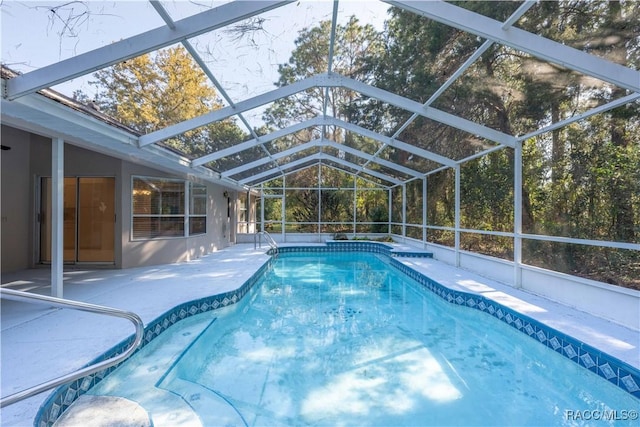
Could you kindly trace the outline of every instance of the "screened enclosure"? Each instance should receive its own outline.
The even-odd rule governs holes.
[[[640,290],[640,3],[635,1],[566,1],[553,2],[521,1],[392,1],[72,2],[44,2],[39,6],[9,1],[2,4],[3,13],[39,15],[45,32],[57,35],[34,50],[37,59],[24,65],[12,49],[11,39],[29,40],[23,29],[3,24],[3,64],[19,72],[4,84],[4,100],[18,104],[30,94],[46,88],[60,90],[116,119],[132,131],[132,142],[140,151],[160,148],[174,154],[199,177],[223,183],[234,191],[238,234],[267,231],[283,241],[295,233],[332,238],[338,233],[350,238],[390,238],[400,241],[495,257],[513,263],[544,268]],[[152,222],[141,212],[141,232],[152,232]],[[46,62],[45,50],[58,52],[57,58]]]

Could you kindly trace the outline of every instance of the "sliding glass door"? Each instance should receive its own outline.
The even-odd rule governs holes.
[[[115,179],[111,177],[67,177],[64,181],[64,214],[63,235],[64,261],[68,263],[85,262],[114,262],[115,226]],[[40,262],[45,263],[51,262],[51,177],[43,177],[41,181],[40,249]]]

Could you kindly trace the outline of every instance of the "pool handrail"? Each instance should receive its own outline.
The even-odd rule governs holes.
[[[10,405],[61,385],[114,366],[123,361],[133,354],[142,342],[144,334],[144,325],[142,319],[135,313],[119,309],[76,301],[9,289],[0,288],[0,299],[12,300],[51,305],[53,307],[66,308],[128,319],[135,325],[135,338],[125,351],[118,355],[100,362],[96,363],[13,394],[0,398],[0,408]]]
[[[277,242],[275,242],[275,241],[271,235],[266,231],[261,231],[254,234],[254,249],[258,248],[256,247],[261,247],[262,240],[262,236],[265,236],[265,239],[271,248],[272,249],[277,252],[278,248]]]

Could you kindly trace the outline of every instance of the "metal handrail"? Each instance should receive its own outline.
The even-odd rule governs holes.
[[[8,289],[0,289],[0,298],[19,301],[46,304],[56,307],[67,308],[128,319],[135,325],[135,338],[126,351],[113,357],[35,386],[5,397],[0,398],[0,407],[4,407],[69,382],[73,381],[115,365],[126,359],[139,347],[144,335],[144,324],[140,317],[135,313],[113,308],[80,302]]]
[[[259,235],[260,236],[265,236],[267,242],[271,248],[277,251],[278,247],[277,243],[275,241],[271,235],[266,231],[261,231],[254,234],[254,249],[258,248],[257,247],[257,240],[261,246],[262,239],[257,239]]]

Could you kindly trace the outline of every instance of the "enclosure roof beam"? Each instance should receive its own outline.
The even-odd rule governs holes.
[[[391,187],[380,183],[381,182],[376,182],[370,179],[364,177],[348,170],[342,167],[335,166],[327,163],[320,162],[321,165],[328,168],[350,175],[354,177],[354,179],[360,179],[364,181],[369,182],[376,186],[376,187],[380,187],[387,190]]]
[[[444,82],[430,97],[424,104],[425,107],[430,105],[443,93],[474,63],[492,46],[493,41],[487,40]],[[505,29],[511,26],[531,8],[537,1],[531,0],[527,0],[503,23],[502,28]],[[396,138],[419,116],[415,113],[393,134],[392,138]]]
[[[422,104],[404,97],[353,79],[336,74],[331,75],[338,80],[339,86],[347,88],[362,94],[388,103],[430,119],[453,127],[498,143],[507,146],[514,147],[516,141],[515,137],[484,126],[468,120]]]
[[[331,122],[334,125],[363,136],[379,141],[386,145],[398,148],[416,155],[453,168],[457,163],[453,160],[429,151],[395,139],[382,135],[378,133],[361,127],[357,125],[346,122],[336,118],[328,118],[327,120]]]
[[[213,84],[220,94],[227,102],[229,106],[233,107],[234,103],[226,91],[219,82],[201,56],[189,41],[185,39],[181,43],[185,48],[197,64]],[[159,0],[149,0],[152,6],[165,22],[168,27],[175,30],[175,23]],[[240,114],[238,114],[239,118],[246,127],[253,137],[257,137],[253,129],[245,118]]]
[[[429,98],[424,104],[425,108],[429,106],[453,84],[472,65],[494,44],[491,40],[487,40],[454,72]],[[502,28],[505,29],[511,26],[527,12],[533,5],[537,3],[537,0],[528,0],[521,4],[519,8],[502,24]],[[392,138],[398,137],[414,120],[418,118],[418,114],[414,113],[393,135]]]
[[[220,176],[229,177],[266,164],[278,159],[289,156],[301,151],[321,145],[322,140],[321,138],[310,141],[280,152],[271,154],[271,158],[265,157],[232,169],[222,172]]]
[[[457,163],[453,160],[403,142],[398,140],[395,140],[375,132],[347,122],[331,117],[316,117],[316,118],[295,124],[260,137],[256,140],[255,138],[215,152],[193,160],[191,163],[193,167],[199,166],[237,153],[254,147],[259,144],[268,142],[302,130],[314,126],[322,126],[333,125],[355,133],[378,141],[390,146],[396,147],[416,155],[452,167]]]
[[[401,184],[401,181],[394,178],[369,169],[365,169],[358,165],[325,153],[320,152],[294,161],[282,166],[282,169],[289,169],[293,167],[301,165],[313,160],[317,160],[320,161],[326,159],[350,168],[354,170],[358,170],[362,172],[378,178],[382,180],[396,184]],[[272,176],[275,170],[271,169],[239,181],[242,185],[249,183],[258,181],[262,178]]]
[[[279,159],[296,153],[315,146],[325,146],[334,148],[349,153],[353,155],[379,164],[396,170],[404,174],[415,177],[420,177],[425,174],[381,158],[375,158],[370,154],[364,152],[334,141],[322,138],[311,141],[278,153],[274,153],[271,158],[266,157],[220,173],[224,177],[229,177],[268,163],[273,160]]]
[[[299,166],[293,169],[289,169],[285,172],[281,174],[275,175],[262,181],[258,182],[254,184],[247,184],[247,186],[251,188],[255,188],[259,185],[263,185],[274,180],[286,177],[298,171],[307,169],[307,168],[318,165],[316,163],[309,165]],[[254,177],[250,177],[249,180],[250,180]]]
[[[640,92],[640,72],[554,41],[548,39],[515,27],[503,28],[504,23],[440,0],[432,1],[382,0],[389,4],[418,14],[439,22],[530,54],[536,57],[602,80],[635,92]]]
[[[385,159],[375,158],[371,155],[360,150],[355,149],[331,140],[320,138],[311,141],[278,153],[272,154],[272,158],[262,158],[235,168],[222,172],[220,176],[229,177],[268,163],[273,160],[282,158],[313,147],[331,147],[351,154],[364,159],[370,159],[374,162],[387,167],[392,168],[404,174],[415,177],[422,177],[424,174],[409,168],[394,163]]]
[[[335,47],[336,39],[336,32],[339,0],[334,0],[333,5],[333,9],[332,16],[330,37],[328,59],[327,64],[327,72],[330,73],[333,71],[333,63]],[[323,116],[326,117],[327,113],[329,94],[328,93],[329,89],[328,86],[325,90],[325,97],[323,101]]]
[[[364,177],[355,173],[342,168],[325,163],[322,164],[322,165],[329,168],[348,174],[353,176],[355,180],[356,179],[359,179],[370,183],[378,187],[381,187],[385,189],[389,189],[391,187],[372,180]],[[366,174],[368,172],[361,172]]]
[[[388,190],[390,187],[380,183],[364,177],[355,173],[342,168],[337,167],[326,163],[320,163],[324,166],[340,172],[345,173],[354,177],[354,179],[359,179],[370,183],[375,186],[383,189]],[[321,162],[319,161],[311,165],[302,166],[289,170],[282,175],[274,176],[265,180],[251,185],[247,185],[247,187],[254,188],[258,185],[262,185],[279,178],[288,176],[300,171],[316,166]]]
[[[527,134],[518,137],[519,142],[530,138],[568,125],[572,123],[600,113],[602,113],[610,110],[630,103],[640,99],[640,93],[632,93],[632,94],[615,100],[586,111],[584,112],[552,124]]]
[[[123,61],[182,41],[251,17],[292,2],[291,0],[279,1],[266,1],[234,1],[180,20],[173,23],[173,28],[166,25],[110,44],[15,77],[8,81],[6,98],[11,100],[92,72]]]
[[[390,182],[396,184],[401,184],[402,181],[387,175],[355,164],[328,154],[326,153],[320,153],[320,160],[325,159],[330,160],[339,164],[370,175],[385,181]]]
[[[424,107],[428,107],[451,85],[479,58],[481,57],[483,53],[490,48],[493,42],[489,41],[486,41],[463,63],[461,67],[456,70],[447,80],[447,81],[438,88],[423,105]],[[413,113],[413,115],[400,126],[393,134],[392,138],[396,138],[420,116],[418,113]]]
[[[349,147],[343,144],[340,144],[334,141],[324,139],[324,146],[331,147],[345,152],[364,159],[370,162],[373,162],[396,170],[406,175],[414,177],[420,177],[425,174],[387,160],[375,157],[372,155],[364,152],[360,150]]]
[[[338,16],[338,10],[339,0],[333,0],[333,9],[332,16],[330,37],[328,57],[327,64],[327,72],[330,74],[333,70],[333,64],[335,47],[336,39],[336,32]],[[322,116],[327,118],[327,112],[329,103],[330,91],[329,87],[325,87],[324,92],[323,107],[322,112],[323,110]],[[326,134],[326,126],[322,126],[322,136],[324,137]]]
[[[515,147],[515,141],[514,137],[431,107],[426,107],[417,102],[392,93],[335,73],[321,73],[305,79],[237,103],[234,107],[226,107],[139,137],[139,145],[142,146],[161,141],[207,124],[224,119],[243,112],[314,87],[343,87],[421,115],[428,118],[504,145]]]
[[[233,146],[215,152],[193,160],[190,164],[194,167],[229,156],[256,146],[259,144],[268,142],[305,129],[310,127],[322,125],[325,121],[320,117],[315,118],[278,130],[266,135],[259,137],[259,139],[251,139]]]
[[[323,80],[323,75],[318,75],[287,85],[266,93],[239,102],[234,105],[219,109],[211,112],[144,135],[139,138],[139,146],[143,146],[170,138],[196,128],[218,121],[223,120],[237,114],[262,106],[278,99],[287,97],[302,91],[318,86]]]
[[[235,107],[234,102],[213,74],[211,70],[200,55],[189,41],[185,39],[181,43],[187,51],[216,88],[221,96],[226,100],[229,106]],[[159,0],[149,0],[156,11],[171,29],[175,29],[175,23]],[[258,138],[258,136],[253,128],[245,117],[240,113],[238,116],[240,120],[245,126],[253,138]],[[271,154],[262,143],[261,147],[267,156],[271,158]]]
[[[272,176],[276,172],[275,167],[266,171],[257,174],[247,178],[240,180],[241,183],[246,183],[258,181],[263,178]],[[309,156],[290,162],[285,165],[283,165],[282,170],[287,170],[294,167],[305,164],[312,160],[317,159],[314,157],[320,155],[317,152],[316,154]]]

